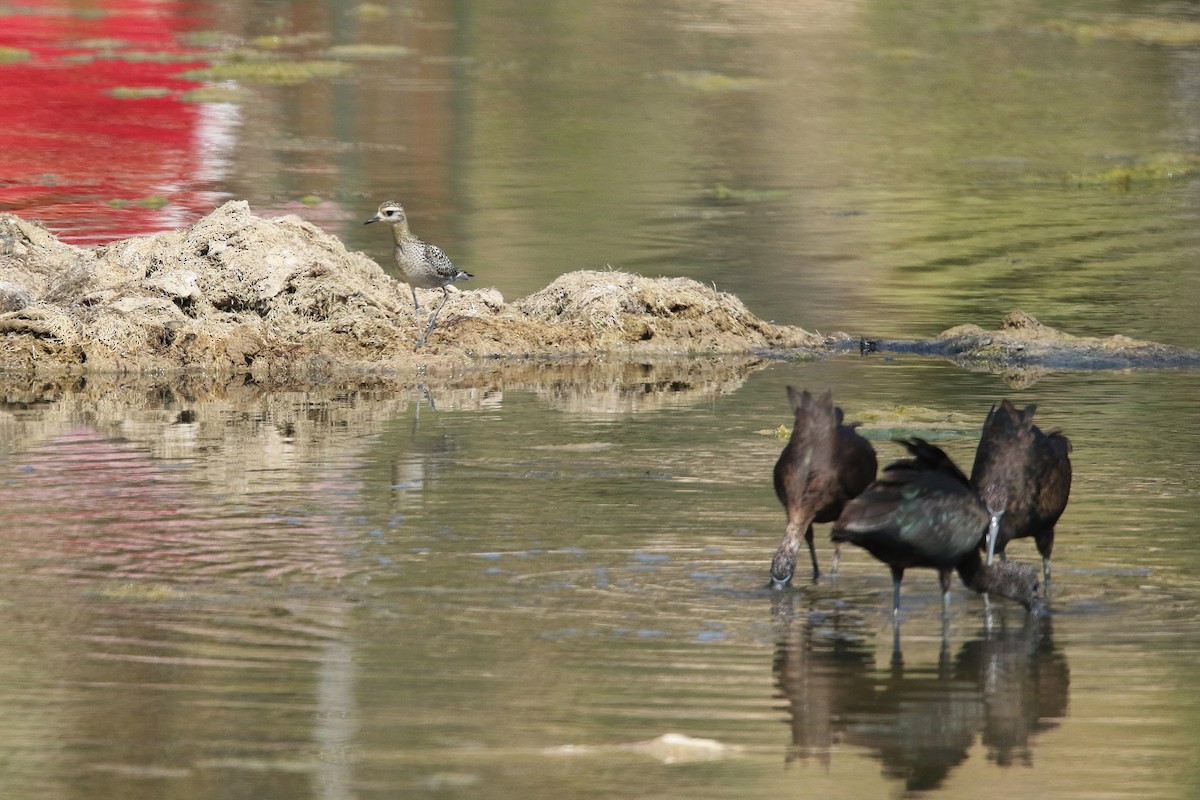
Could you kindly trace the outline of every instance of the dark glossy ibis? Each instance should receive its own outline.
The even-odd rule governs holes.
[[[1059,430],[1041,431],[1033,422],[1035,404],[1019,410],[1007,398],[991,409],[984,424],[971,475],[972,484],[982,492],[989,490],[1008,495],[998,534],[987,538],[987,563],[992,563],[993,553],[999,553],[1002,559],[1009,541],[1032,536],[1043,561],[1043,577],[1048,584],[1051,574],[1051,559],[1056,524],[1068,503],[1072,476],[1070,459],[1071,443]]]
[[[1003,563],[984,565],[980,548],[986,534],[998,526],[1003,515],[1003,498],[991,497],[986,504],[964,474],[941,449],[915,436],[912,440],[897,440],[907,448],[913,457],[893,463],[860,495],[846,504],[832,531],[832,540],[855,543],[889,566],[893,577],[893,614],[898,614],[901,581],[905,570],[913,566],[938,569],[943,595],[943,613],[948,610],[951,573],[956,570],[967,588],[1011,598],[1032,610],[1039,608],[1037,571],[1027,565]],[[988,504],[996,508],[994,513],[989,512]]]
[[[830,389],[816,398],[809,392],[787,387],[789,401],[794,413],[793,431],[774,468],[774,485],[777,496],[787,512],[787,525],[783,539],[772,560],[771,581],[774,588],[785,588],[793,579],[801,535],[806,540],[811,557],[813,579],[820,575],[815,549],[813,522],[831,522],[837,519],[847,501],[858,495],[875,478],[877,467],[876,455],[871,444],[854,430],[858,423],[844,424],[842,409],[834,406]],[[835,573],[840,553],[835,549],[834,568]]]

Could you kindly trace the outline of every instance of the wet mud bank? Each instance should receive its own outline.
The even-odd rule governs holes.
[[[1126,339],[1088,340],[1059,333],[1022,314],[1009,315],[999,332],[964,325],[922,342],[860,341],[845,335],[821,336],[796,327],[768,323],[751,313],[738,298],[687,278],[647,278],[614,271],[582,271],[565,274],[541,291],[510,303],[494,287],[452,292],[427,346],[416,349],[416,325],[409,289],[364,254],[348,251],[337,238],[292,215],[269,221],[253,215],[245,202],[228,202],[189,228],[85,249],[62,243],[40,224],[0,213],[0,376],[127,375],[246,375],[259,382],[289,383],[368,375],[409,380],[418,368],[431,375],[522,363],[599,358],[620,361],[731,356],[819,358],[848,350],[914,352],[1004,368],[1035,364],[1056,369],[1200,364],[1200,353]],[[440,292],[422,292],[423,305],[440,300]]]
[[[988,330],[973,324],[955,326],[928,340],[877,340],[862,338],[852,345],[865,355],[873,353],[905,353],[946,358],[968,369],[980,369],[992,372],[1035,375],[1058,370],[1111,370],[1200,366],[1200,351],[1134,339],[1118,334],[1107,337],[1076,336],[1045,325],[1031,315],[1021,311],[1007,313],[996,330]]]
[[[416,323],[409,289],[362,253],[348,252],[339,240],[293,215],[270,221],[253,216],[245,202],[229,202],[187,229],[85,249],[62,243],[40,225],[0,213],[0,372],[48,374],[190,372],[250,373],[257,379],[285,380],[356,374],[412,374],[414,367],[448,371],[484,362],[608,355],[639,358],[685,354],[740,353],[781,348],[820,348],[821,338],[797,328],[769,324],[750,313],[738,298],[685,278],[649,279],[618,272],[571,272],[531,296],[509,303],[492,287],[453,292],[427,345],[416,350]],[[441,299],[440,291],[419,292],[426,308]]]

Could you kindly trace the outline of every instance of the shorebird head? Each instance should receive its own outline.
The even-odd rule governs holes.
[[[379,221],[383,221],[392,224],[402,223],[406,221],[406,216],[403,208],[400,203],[393,201],[386,201],[380,205],[375,216],[365,221],[364,224],[368,224]]]

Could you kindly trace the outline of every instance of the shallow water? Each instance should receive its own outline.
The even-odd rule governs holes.
[[[608,374],[591,384],[577,372],[493,382],[491,390],[352,388],[290,393],[127,386],[121,403],[98,400],[111,386],[8,391],[0,511],[8,543],[1,584],[6,615],[0,685],[10,745],[0,786],[7,797],[321,797],[450,796],[729,797],[781,791],[844,797],[908,790],[963,796],[1000,787],[1052,797],[1186,797],[1194,791],[1200,603],[1196,578],[1197,377],[1194,371],[1050,376],[1017,397],[1038,404],[1041,423],[1065,426],[1074,443],[1075,485],[1059,531],[1049,617],[1041,622],[1000,601],[987,613],[980,598],[956,588],[944,637],[936,576],[919,570],[907,576],[896,652],[887,570],[858,550],[846,552],[839,576],[779,593],[763,587],[783,520],[768,478],[781,443],[769,431],[787,421],[784,385],[834,386],[851,417],[905,402],[982,417],[992,399],[1011,394],[996,378],[929,361],[855,358],[820,364],[748,366],[738,371],[745,383],[698,379],[695,365],[646,367],[644,376]],[[940,440],[960,461],[969,461],[975,430]],[[669,733],[713,741],[695,742],[646,744]],[[1013,558],[1037,560],[1024,540],[1009,550]],[[821,530],[819,557],[832,558]],[[884,459],[898,449],[879,439]]]
[[[1200,374],[1194,371],[1052,374],[1011,384],[934,360],[870,357],[801,365],[726,358],[655,364],[571,363],[471,372],[422,388],[372,384],[282,392],[193,381],[5,384],[0,412],[0,523],[7,541],[0,569],[1,796],[34,798],[686,797],[1030,794],[1048,798],[1193,797],[1199,784],[1198,745]],[[388,239],[361,222],[388,196],[408,202],[415,230],[511,299],[538,289],[567,269],[606,266],[713,281],[777,322],[884,337],[925,335],[1020,308],[1074,334],[1128,334],[1193,348],[1200,339],[1196,176],[1114,179],[1110,173],[1197,153],[1196,44],[1162,40],[1196,23],[1186,7],[1073,2],[1043,9],[975,4],[671,2],[648,14],[643,3],[414,3],[377,10],[350,4],[38,2],[0,8],[0,45],[30,48],[30,59],[0,65],[6,125],[0,136],[0,205],[82,244],[181,227],[227,198],[247,198],[258,213],[299,212],[386,264]],[[839,576],[777,594],[763,588],[784,519],[769,483],[790,384],[833,391],[849,417],[917,405],[961,419],[938,442],[967,465],[985,412],[1000,396],[1038,405],[1041,425],[1063,427],[1075,443],[1073,496],[1059,529],[1048,620],[1031,624],[1019,609],[956,591],[945,631],[933,572],[907,576],[897,649],[887,570],[860,551],[847,551]],[[404,45],[408,54],[355,61],[347,75],[286,86],[244,81],[238,103],[180,101],[216,32],[290,58],[322,57],[334,44]],[[166,87],[167,97],[122,100],[105,92],[117,86]],[[884,462],[899,453],[889,430],[868,429]],[[1009,555],[1034,562],[1033,545],[1018,541]],[[833,553],[818,530],[823,565]]]

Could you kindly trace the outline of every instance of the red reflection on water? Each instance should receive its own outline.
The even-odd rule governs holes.
[[[70,580],[113,579],[170,583],[194,582],[233,576],[272,578],[300,575],[339,579],[351,573],[345,558],[347,539],[333,521],[335,515],[357,512],[356,495],[346,492],[346,480],[334,480],[328,492],[319,484],[298,484],[288,491],[228,496],[227,488],[208,482],[203,467],[174,465],[156,458],[140,445],[113,439],[91,428],[81,427],[51,436],[19,455],[7,474],[0,509],[7,555],[15,562],[26,560]],[[295,516],[284,517],[273,510],[277,504]],[[299,502],[299,498],[316,498],[310,507]]]
[[[176,77],[182,71],[204,63],[202,57],[192,61],[137,60],[139,53],[179,56],[188,53],[177,38],[200,22],[180,3],[169,0],[99,0],[87,5],[59,0],[27,0],[22,6],[9,6],[0,23],[0,47],[29,51],[29,59],[0,66],[0,209],[42,221],[69,242],[122,238],[178,226],[179,220],[211,207],[215,198],[196,184],[206,156],[205,132],[212,107],[180,101],[178,94],[199,84]],[[160,87],[172,93],[161,98],[119,99],[110,93],[116,87]],[[113,207],[112,201],[139,201],[158,195],[171,203],[161,210]]]

